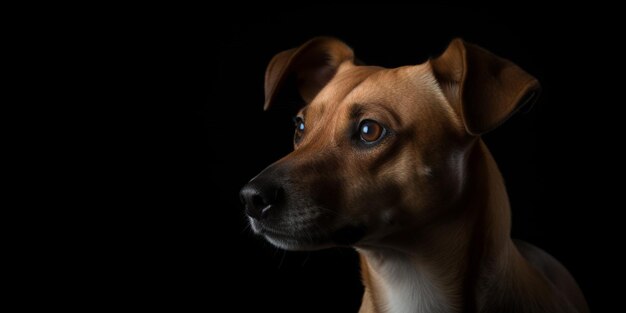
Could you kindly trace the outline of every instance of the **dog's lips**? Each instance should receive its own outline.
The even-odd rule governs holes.
[[[270,243],[280,248],[287,250],[307,251],[314,250],[318,250],[328,248],[334,246],[329,240],[322,237],[316,237],[312,236],[300,237],[269,231],[264,231],[262,234]]]
[[[250,219],[251,227],[256,234],[264,237],[267,241],[280,248],[288,250],[317,250],[331,247],[342,246],[351,246],[356,244],[365,236],[366,230],[364,226],[346,226],[338,229],[327,234],[316,232],[312,232],[300,231],[296,233],[291,233],[284,231],[278,230],[259,221]]]
[[[334,246],[329,238],[320,234],[315,234],[303,231],[299,232],[301,235],[290,233],[272,228],[263,223],[253,219],[250,220],[251,227],[256,234],[262,236],[273,245],[286,250],[317,250],[327,248]]]
[[[255,234],[260,235],[266,236],[270,236],[282,238],[290,238],[295,237],[287,232],[278,230],[270,226],[266,223],[262,222],[252,218],[250,218],[250,223],[251,227]]]
[[[293,235],[286,233],[278,231],[273,230],[268,228],[262,228],[262,230],[260,232],[261,235],[268,236],[278,238],[288,238],[295,239]]]

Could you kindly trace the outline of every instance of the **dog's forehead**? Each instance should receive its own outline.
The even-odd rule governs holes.
[[[318,94],[308,107],[306,111],[335,115],[338,110],[348,110],[353,104],[366,104],[398,106],[403,106],[405,110],[410,110],[410,106],[415,107],[414,103],[422,101],[427,98],[443,98],[428,63],[419,65],[407,66],[390,69],[371,66],[356,66],[349,64],[342,65],[335,76]]]
[[[387,70],[381,67],[365,66],[355,66],[345,62],[339,69],[335,76],[316,96],[310,105],[311,110],[324,110],[328,107],[336,107],[343,102],[343,100],[355,90],[364,82],[374,74]]]

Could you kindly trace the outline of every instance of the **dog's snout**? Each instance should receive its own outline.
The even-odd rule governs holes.
[[[241,189],[240,194],[241,201],[245,206],[245,211],[247,215],[255,219],[260,220],[267,217],[277,202],[279,197],[281,188],[272,184],[263,183],[252,181]]]

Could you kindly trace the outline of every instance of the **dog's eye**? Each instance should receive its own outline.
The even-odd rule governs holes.
[[[300,117],[295,117],[294,120],[296,129],[295,132],[295,139],[296,143],[300,138],[304,132],[305,128],[305,124],[303,119]]]
[[[361,122],[359,128],[360,136],[361,140],[367,143],[371,143],[375,142],[380,139],[383,135],[385,131],[384,127],[378,123],[372,120],[365,120]]]

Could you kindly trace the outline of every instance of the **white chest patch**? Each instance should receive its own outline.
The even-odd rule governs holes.
[[[383,288],[384,305],[387,313],[444,313],[453,312],[451,304],[441,289],[429,275],[426,269],[416,267],[415,263],[409,261],[406,257],[399,256],[379,263],[372,264],[382,280]]]

